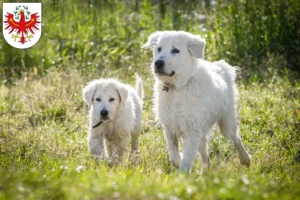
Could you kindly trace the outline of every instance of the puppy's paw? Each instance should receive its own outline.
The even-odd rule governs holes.
[[[173,168],[174,166],[177,170],[179,168],[181,161],[182,153],[179,153],[179,157],[175,157],[170,159],[171,164],[172,162]]]
[[[249,168],[251,164],[251,156],[247,153],[243,155],[239,155],[239,159],[241,164]]]
[[[111,169],[114,165],[114,161],[109,160],[108,163],[108,165]]]
[[[115,156],[109,156],[108,161],[108,166],[111,167],[112,167],[118,164],[118,158],[115,154]]]

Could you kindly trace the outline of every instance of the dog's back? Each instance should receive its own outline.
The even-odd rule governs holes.
[[[216,65],[222,69],[217,71],[217,73],[223,77],[227,84],[231,85],[231,84],[235,82],[236,76],[236,72],[238,69],[237,67],[233,67],[226,62],[227,61],[221,60],[220,61],[216,61],[212,63],[215,65]]]
[[[237,74],[237,71],[240,69],[237,67],[233,67],[227,63],[227,62],[223,60],[221,60],[213,62],[213,64],[219,67],[217,71],[216,69],[217,74],[219,74],[225,81],[232,92],[232,93],[234,96],[236,98],[238,94],[235,83],[236,78]]]

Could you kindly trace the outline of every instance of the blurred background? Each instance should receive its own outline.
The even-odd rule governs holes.
[[[217,0],[121,0],[42,0],[42,36],[36,45],[26,50],[21,50],[10,47],[1,36],[0,43],[0,78],[3,83],[8,83],[23,76],[33,77],[46,74],[48,70],[64,70],[71,68],[76,69],[83,73],[95,74],[99,77],[108,70],[125,75],[131,70],[143,73],[151,60],[151,52],[141,50],[141,46],[151,32],[158,30],[168,30],[172,29],[192,32],[206,38],[207,42],[205,59],[212,60],[224,59],[233,65],[240,66],[244,77],[257,79],[266,77],[274,70],[281,73],[292,72],[288,74],[294,78],[299,78],[300,66],[300,0],[229,0],[225,1]]]

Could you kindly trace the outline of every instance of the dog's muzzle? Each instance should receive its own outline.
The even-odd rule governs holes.
[[[169,74],[164,71],[165,63],[164,61],[159,59],[160,60],[155,61],[154,66],[155,64],[155,70],[154,68],[155,73],[161,76],[169,76],[171,77],[175,75],[175,71],[173,71]]]
[[[167,73],[163,70],[156,70],[155,68],[155,73],[159,75],[160,76],[167,76],[171,77],[175,75],[175,71],[173,71],[169,74]]]
[[[101,110],[100,114],[102,118],[107,118],[108,114],[108,110],[106,110],[105,108]]]
[[[163,70],[164,66],[165,66],[165,62],[164,61],[159,59],[160,60],[156,60],[154,64],[155,64],[155,69],[159,71]]]

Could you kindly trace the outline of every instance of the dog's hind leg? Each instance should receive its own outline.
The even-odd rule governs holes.
[[[237,133],[237,136],[232,139],[233,142],[239,154],[239,159],[241,163],[242,164],[248,167],[250,167],[251,162],[251,158],[247,151],[246,151],[242,142],[239,135]]]
[[[136,131],[131,134],[131,149],[129,157],[130,160],[136,162],[138,158],[139,148],[139,139],[140,131]]]
[[[141,130],[141,128],[137,129],[139,130],[134,130],[132,134],[131,135],[131,150],[130,155],[134,154],[139,152],[139,138]]]
[[[234,145],[237,150],[239,155],[239,159],[241,163],[242,164],[246,166],[250,167],[251,158],[247,151],[246,151],[242,142],[239,135],[239,131],[238,124],[235,111],[233,110],[231,111],[229,111],[218,123],[220,130],[221,134],[225,136],[228,139],[233,142]]]

